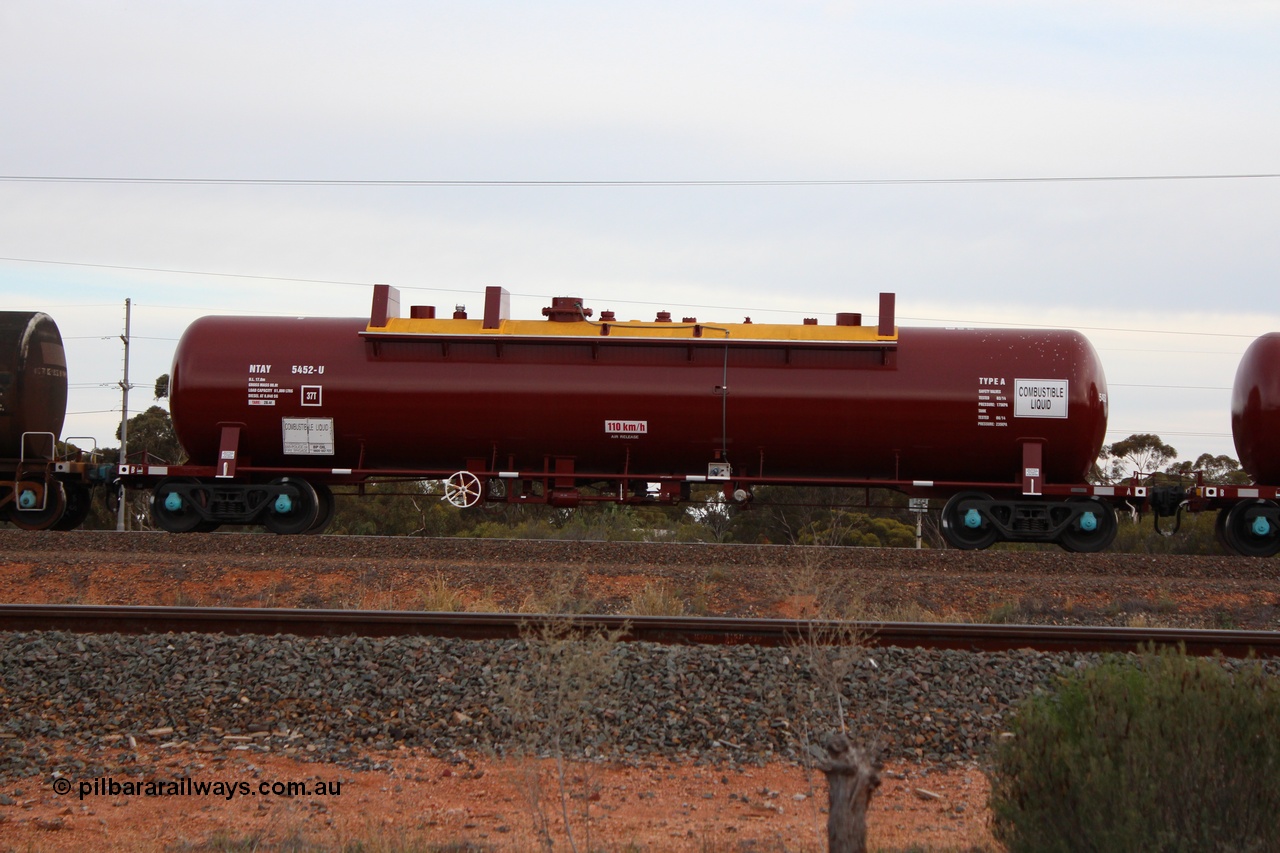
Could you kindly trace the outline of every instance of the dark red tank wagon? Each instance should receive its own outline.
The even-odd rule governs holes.
[[[65,416],[68,390],[67,368],[64,348],[58,327],[49,315],[37,312],[0,312],[0,341],[4,342],[0,354],[0,457],[13,458],[22,456],[24,441],[31,443],[33,435],[60,435]]]
[[[1246,351],[1237,370],[1233,387],[1231,417],[1233,437],[1242,468],[1251,476],[1255,484],[1280,483],[1280,382],[1280,334],[1270,333],[1257,338]],[[1193,510],[1218,509],[1217,530],[1220,541],[1230,550],[1251,556],[1273,556],[1280,548],[1280,488],[1264,485],[1246,486],[1199,484],[1189,497]]]
[[[585,500],[676,501],[695,483],[716,483],[733,499],[746,502],[757,484],[802,484],[890,487],[915,496],[950,498],[943,522],[949,540],[962,547],[984,547],[1000,539],[1055,541],[1078,551],[1105,547],[1116,529],[1110,501],[1144,496],[1142,488],[1082,486],[1104,440],[1108,392],[1098,357],[1086,338],[1073,331],[897,328],[892,294],[881,294],[878,326],[863,326],[859,314],[838,314],[835,324],[706,323],[693,318],[620,321],[609,311],[597,318],[575,298],[556,298],[540,320],[510,320],[505,291],[490,287],[482,318],[436,318],[434,308],[417,306],[401,319],[396,290],[377,285],[371,319],[206,317],[191,325],[178,345],[171,375],[171,408],[176,431],[192,462],[180,469],[125,468],[124,475],[136,486],[166,475],[153,494],[156,521],[169,530],[205,529],[217,523],[259,521],[280,532],[303,532],[323,523],[332,501],[328,486],[391,477],[444,479],[450,499],[461,505],[493,500],[574,506]]]
[[[89,468],[85,464],[58,456],[57,445],[65,419],[68,393],[68,379],[65,352],[58,326],[49,315],[38,312],[0,312],[0,519],[27,529],[72,529],[82,522],[90,509]]]

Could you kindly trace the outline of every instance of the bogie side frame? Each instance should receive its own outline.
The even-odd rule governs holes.
[[[885,489],[920,498],[946,499],[942,517],[944,537],[956,548],[982,548],[999,541],[1057,543],[1073,551],[1104,550],[1114,537],[1116,510],[1135,514],[1149,510],[1146,485],[1054,485],[1028,477],[1024,483],[841,478],[736,476],[725,462],[710,462],[705,474],[575,471],[572,458],[548,458],[541,470],[507,470],[490,468],[485,460],[473,460],[462,470],[292,468],[287,470],[240,465],[232,470],[207,466],[123,465],[118,476],[128,488],[152,490],[152,516],[160,528],[174,532],[197,532],[225,524],[260,524],[278,533],[321,532],[332,513],[332,486],[357,487],[385,481],[433,480],[444,482],[444,497],[456,506],[541,504],[569,508],[598,503],[641,505],[672,505],[688,500],[695,485],[720,487],[727,501],[741,507],[751,502],[755,487],[776,485]]]

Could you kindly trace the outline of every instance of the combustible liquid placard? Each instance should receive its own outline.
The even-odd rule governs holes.
[[[1014,411],[1015,417],[1068,418],[1068,380],[1052,379],[1015,379],[1015,407]]]

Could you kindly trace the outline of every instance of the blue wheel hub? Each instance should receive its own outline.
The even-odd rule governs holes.
[[[22,509],[33,509],[37,507],[38,503],[37,494],[33,491],[28,489],[22,491],[19,497],[19,507]]]
[[[183,505],[182,497],[177,492],[169,492],[164,499],[164,508],[170,512],[176,512],[182,509]]]
[[[293,510],[293,502],[290,496],[282,493],[275,501],[273,507],[275,512],[279,514],[287,514]]]
[[[1271,525],[1267,518],[1261,515],[1254,518],[1250,525],[1250,530],[1255,536],[1264,537],[1268,535],[1271,531]]]
[[[1093,532],[1097,530],[1098,526],[1098,521],[1096,516],[1092,511],[1088,511],[1081,514],[1079,521],[1080,530],[1087,532]]]
[[[982,524],[982,514],[976,509],[971,508],[964,514],[963,522],[966,528],[977,530]]]

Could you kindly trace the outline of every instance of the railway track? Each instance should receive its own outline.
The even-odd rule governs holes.
[[[746,644],[773,646],[813,642],[820,643],[847,642],[851,637],[868,646],[959,650],[985,652],[1026,649],[1044,652],[1132,652],[1146,646],[1178,646],[1195,655],[1280,657],[1280,632],[1116,627],[883,622],[845,622],[817,620],[590,615],[565,616],[495,613],[450,613],[390,611],[310,610],[278,608],[234,608],[0,604],[0,631],[60,631],[102,634],[204,633],[315,636],[430,636],[469,639],[509,639],[519,637],[531,624],[544,620],[565,620],[580,628],[617,632],[622,640],[674,644]]]

